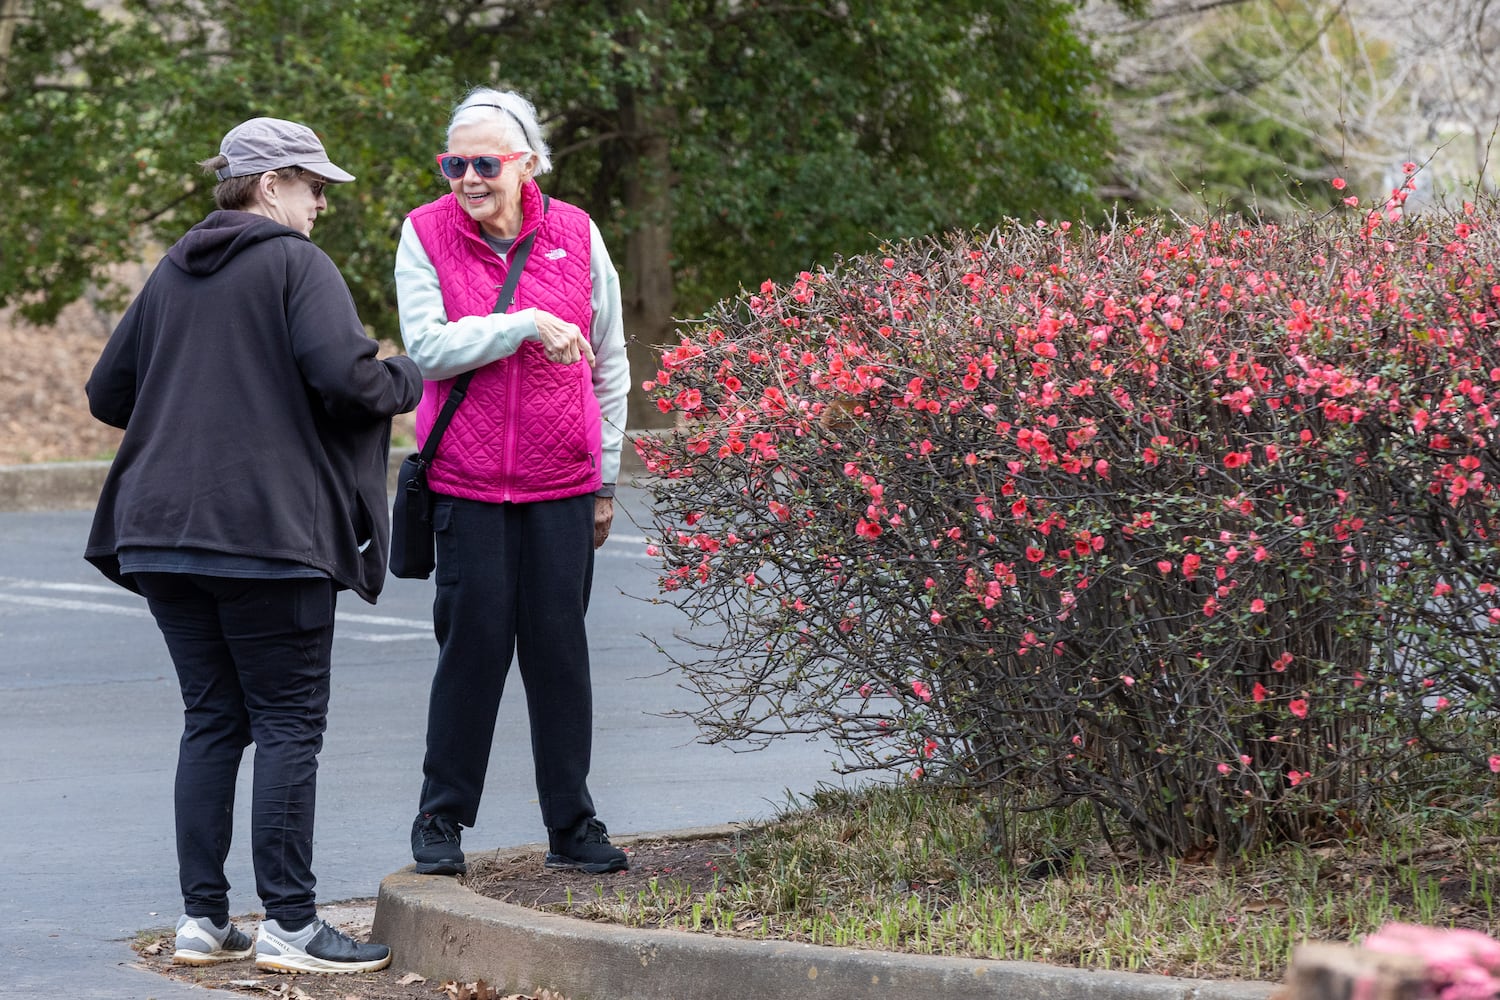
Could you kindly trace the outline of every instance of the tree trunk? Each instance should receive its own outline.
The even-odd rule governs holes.
[[[7,83],[10,57],[16,26],[22,14],[23,0],[0,0],[0,96],[8,91]]]
[[[634,384],[630,399],[629,426],[635,429],[665,425],[662,416],[637,387],[657,371],[657,347],[669,341],[673,328],[674,282],[671,259],[672,224],[670,139],[674,112],[660,92],[627,86],[620,91],[619,112],[625,162],[623,188],[628,224],[623,265],[621,269],[624,322]],[[670,2],[645,3],[646,23],[664,23],[669,16]]]

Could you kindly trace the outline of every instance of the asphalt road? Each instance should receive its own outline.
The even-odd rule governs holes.
[[[206,995],[133,968],[128,943],[139,931],[169,926],[179,913],[170,799],[182,704],[160,636],[141,599],[110,584],[81,558],[90,513],[0,513],[0,997],[181,998]],[[644,509],[644,493],[623,488],[615,535],[599,554],[590,620],[595,686],[595,755],[590,790],[611,833],[647,832],[769,817],[794,794],[839,781],[825,745],[796,740],[751,753],[700,744],[690,721],[660,717],[663,710],[693,708],[693,699],[643,634],[671,646],[685,619],[672,607],[650,603],[654,579],[643,530],[629,520]],[[321,759],[315,861],[321,903],[373,897],[382,878],[409,863],[408,832],[419,786],[427,692],[436,649],[430,630],[431,582],[391,580],[377,607],[345,594],[340,600],[329,727]],[[536,802],[521,684],[514,671],[507,688],[478,826],[464,834],[466,848],[513,847],[545,838]],[[249,752],[241,776],[230,874],[232,913],[257,912],[248,845]]]

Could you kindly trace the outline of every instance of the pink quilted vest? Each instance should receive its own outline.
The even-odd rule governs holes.
[[[523,502],[565,498],[595,491],[600,487],[601,418],[590,367],[582,361],[565,366],[548,361],[541,343],[527,340],[516,354],[479,368],[440,443],[428,479],[437,493],[489,502]],[[587,335],[592,322],[589,218],[582,210],[552,198],[545,208],[538,185],[531,181],[522,188],[523,218],[521,237],[535,229],[536,237],[508,311],[537,307],[574,323]],[[409,218],[438,276],[449,320],[492,312],[511,261],[498,258],[451,193],[410,213]],[[416,435],[420,448],[452,386],[452,379],[427,383],[416,416]]]

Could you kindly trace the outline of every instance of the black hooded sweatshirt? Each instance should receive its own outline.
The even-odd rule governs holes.
[[[387,481],[390,417],[415,408],[423,389],[417,365],[405,356],[377,359],[377,345],[364,331],[347,287],[332,260],[303,234],[257,214],[219,210],[190,230],[168,251],[114,331],[85,386],[93,416],[126,431],[101,492],[85,556],[108,577],[133,590],[132,580],[120,573],[118,554],[122,548],[187,549],[289,561],[315,568],[373,604],[385,580],[389,527]]]

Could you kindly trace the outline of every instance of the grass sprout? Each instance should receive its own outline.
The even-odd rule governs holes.
[[[1308,940],[1353,941],[1393,920],[1500,932],[1494,901],[1500,874],[1500,812],[1478,797],[1470,810],[1413,810],[1397,828],[1315,843],[1287,845],[1227,864],[1152,861],[1108,850],[1085,812],[1013,820],[1017,858],[997,858],[986,838],[984,812],[973,796],[878,785],[855,791],[822,789],[790,805],[772,822],[740,835],[733,855],[705,890],[660,878],[635,895],[574,900],[569,913],[633,925],[935,955],[1030,961],[1101,969],[1220,979],[1281,980],[1293,947]]]

